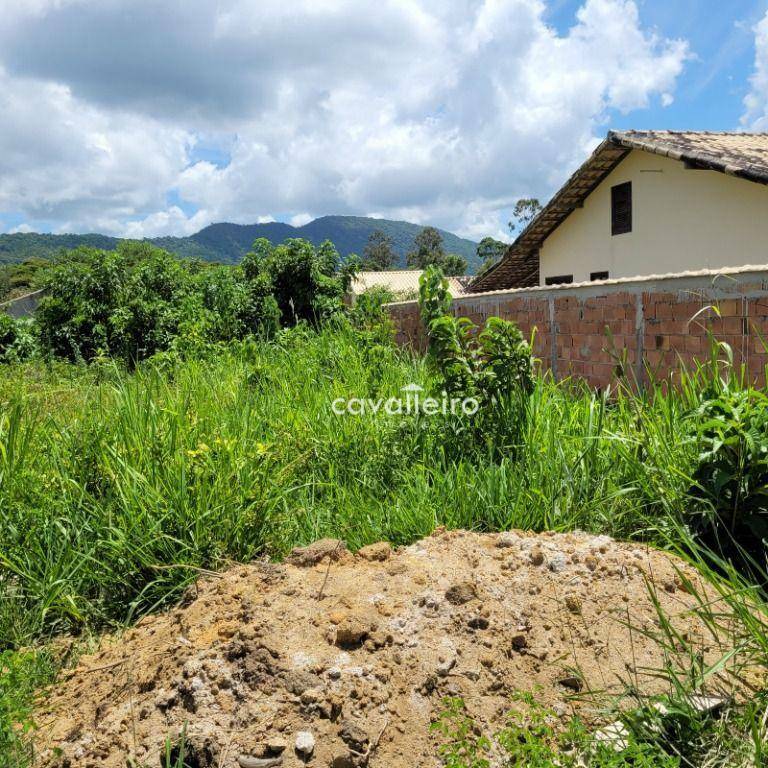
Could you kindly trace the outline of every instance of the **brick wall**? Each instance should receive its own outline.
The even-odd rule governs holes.
[[[747,268],[720,273],[704,272],[641,280],[624,280],[595,285],[586,284],[551,288],[532,288],[455,297],[452,311],[481,325],[490,315],[514,320],[528,339],[534,334],[534,353],[545,370],[552,370],[558,379],[571,376],[585,379],[591,386],[604,387],[621,374],[643,381],[648,375],[658,378],[673,377],[681,362],[689,366],[709,356],[708,331],[731,346],[736,365],[744,365],[751,379],[763,385],[768,357],[761,341],[768,343],[768,269]],[[425,349],[427,340],[420,322],[417,302],[404,302],[388,305],[399,343]]]

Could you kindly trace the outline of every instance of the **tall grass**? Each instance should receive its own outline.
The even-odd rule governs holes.
[[[560,530],[578,528],[620,536],[653,538],[684,509],[694,447],[681,438],[691,405],[685,392],[598,395],[572,382],[558,384],[540,377],[531,399],[521,447],[508,451],[457,452],[451,426],[431,417],[337,416],[330,407],[336,397],[397,396],[409,382],[431,387],[424,362],[392,348],[378,347],[374,356],[353,331],[343,326],[316,333],[300,329],[283,334],[277,343],[247,344],[200,359],[154,361],[129,374],[112,365],[8,368],[0,386],[0,648],[16,647],[57,632],[130,619],[176,597],[198,568],[216,568],[226,561],[280,556],[296,545],[324,536],[343,536],[353,548],[384,538],[401,545],[428,534],[438,525],[485,530],[517,528]]]

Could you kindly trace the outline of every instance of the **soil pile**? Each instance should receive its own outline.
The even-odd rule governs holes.
[[[98,653],[88,657],[55,688],[38,713],[41,765],[111,768],[131,763],[158,768],[164,764],[165,744],[186,729],[187,763],[198,768],[262,768],[301,766],[408,768],[439,765],[429,725],[446,696],[463,696],[471,715],[491,732],[503,724],[511,693],[540,687],[537,697],[565,715],[573,710],[595,723],[590,703],[572,699],[578,691],[621,689],[629,679],[651,692],[657,683],[640,672],[662,666],[660,649],[639,631],[658,626],[646,582],[656,585],[661,604],[679,628],[694,636],[702,630],[686,612],[694,600],[681,589],[680,562],[648,548],[583,534],[537,535],[515,532],[490,535],[443,531],[397,552],[382,542],[351,555],[340,542],[325,540],[296,551],[284,564],[256,563],[199,580],[183,606],[143,621],[122,636],[105,638]]]

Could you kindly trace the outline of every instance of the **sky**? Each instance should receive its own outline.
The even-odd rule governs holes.
[[[611,128],[768,131],[768,0],[420,0],[89,0],[0,0],[0,232],[94,232],[130,237],[191,234],[214,221],[249,223],[277,220],[299,225],[324,214],[365,215],[433,224],[477,240],[488,235],[509,240],[507,225],[517,198],[549,198]]]

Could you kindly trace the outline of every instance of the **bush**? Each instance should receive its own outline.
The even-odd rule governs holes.
[[[395,300],[391,291],[383,287],[376,287],[361,293],[348,314],[354,328],[369,345],[379,345],[390,346],[394,337],[394,326],[390,316],[384,308],[385,304]]]
[[[451,302],[447,281],[438,268],[428,267],[420,280],[420,311],[428,332],[430,355],[446,392],[452,395],[478,398],[483,406],[495,404],[509,396],[519,393],[530,394],[533,388],[532,359],[529,346],[514,323],[497,317],[490,318],[481,332],[468,318],[456,318],[449,313]]]
[[[274,296],[282,325],[293,325],[301,321],[317,323],[343,311],[343,299],[348,290],[358,264],[354,258],[343,264],[338,253],[332,243],[326,241],[317,248],[304,239],[289,239],[276,247],[264,237],[255,241],[253,248],[243,259],[242,267],[246,276],[251,283],[260,285]]]
[[[0,356],[5,357],[8,351],[12,348],[16,341],[17,337],[16,324],[13,318],[4,313],[0,313]]]
[[[206,315],[207,327],[207,336],[216,341],[230,341],[244,338],[249,335],[263,334],[271,337],[278,326],[278,313],[277,306],[269,290],[269,286],[257,280],[252,282],[246,281],[241,268],[219,265],[212,265],[201,270],[196,282],[201,295],[201,302]]]
[[[448,424],[453,435],[464,434],[496,452],[511,449],[520,442],[527,415],[527,399],[533,390],[532,358],[529,346],[515,324],[497,317],[489,319],[481,331],[468,318],[457,318],[449,313],[451,302],[447,281],[438,267],[430,266],[420,278],[420,312],[427,329],[429,344],[429,356],[440,389],[452,398],[475,399],[479,408],[469,426],[462,420]]]
[[[126,243],[113,252],[89,248],[79,248],[53,267],[46,276],[44,285],[47,292],[36,313],[44,347],[54,355],[71,359],[88,361],[99,355],[108,355],[133,362],[165,348],[178,330],[184,311],[190,309],[183,300],[190,294],[190,280],[187,266],[180,265],[171,255],[149,245]]]
[[[74,361],[89,362],[101,356],[116,358],[132,366],[159,353],[196,354],[210,344],[243,339],[249,336],[272,337],[281,324],[290,325],[304,321],[318,323],[344,311],[343,300],[357,265],[354,259],[343,263],[330,241],[316,248],[305,240],[295,239],[276,246],[261,238],[239,267],[212,265],[178,258],[145,242],[123,242],[113,252],[84,247],[71,252],[47,270],[42,286],[48,291],[37,312],[42,344],[47,353]]]
[[[47,293],[36,313],[43,346],[49,353],[75,361],[89,361],[104,355],[119,359],[131,365],[161,352],[185,353],[215,342],[227,342],[251,335],[272,335],[277,328],[279,312],[271,281],[261,274],[248,275],[244,269],[179,259],[148,243],[120,243],[114,252],[85,248],[76,249],[49,270],[44,283]]]
[[[737,542],[745,549],[748,556],[759,560],[759,565],[764,567],[765,548],[768,537],[768,396],[765,392],[727,384],[715,391],[711,390],[690,418],[691,434],[698,447],[698,458],[693,477],[695,483],[690,493],[699,503],[689,517],[694,532],[703,537],[710,546],[730,557],[742,557]]]
[[[38,349],[35,325],[33,321],[25,318],[15,319],[4,313],[0,312],[0,362],[17,362],[25,360],[31,357],[36,353]]]

